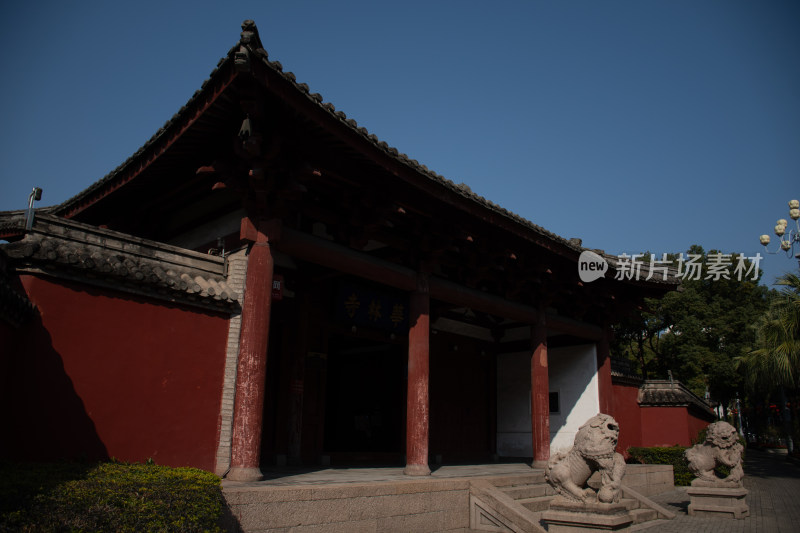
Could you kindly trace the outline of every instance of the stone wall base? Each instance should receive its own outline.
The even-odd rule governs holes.
[[[428,478],[423,481],[409,481],[313,485],[273,486],[257,484],[225,487],[223,493],[229,509],[239,528],[248,533],[264,533],[307,532],[311,533],[402,532],[436,532],[469,528],[469,481],[465,479],[437,480]]]
[[[625,486],[635,490],[639,493],[648,497],[670,491],[675,490],[674,481],[673,469],[672,465],[660,465],[628,464],[621,482]],[[590,478],[590,484],[595,480],[599,487],[600,480],[599,471]]]

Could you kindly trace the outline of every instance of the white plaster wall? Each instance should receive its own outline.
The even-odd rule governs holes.
[[[549,391],[560,393],[560,413],[550,415],[551,452],[571,446],[578,428],[588,419],[599,412],[598,388],[596,370],[596,348],[594,344],[548,349]],[[502,457],[532,457],[532,443],[530,401],[530,352],[499,354],[497,365],[497,454]]]
[[[599,395],[597,375],[596,348],[594,344],[548,349],[549,387],[551,392],[558,391],[560,395],[560,413],[550,415],[551,454],[572,446],[575,435],[580,426],[599,412]]]

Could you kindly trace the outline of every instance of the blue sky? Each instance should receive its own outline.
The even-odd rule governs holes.
[[[60,203],[104,176],[134,152],[198,90],[219,59],[238,41],[242,19],[254,18],[269,55],[370,132],[440,174],[565,238],[580,237],[585,245],[612,253],[681,252],[693,244],[751,256],[762,250],[757,236],[770,232],[778,218],[788,218],[787,200],[800,197],[800,2],[790,1],[681,0],[473,2],[263,2],[27,2],[7,0],[0,7],[0,47],[3,81],[0,85],[0,210],[23,209],[32,186],[44,188],[43,206]],[[761,261],[768,282],[783,272],[797,269],[796,261],[777,254]]]

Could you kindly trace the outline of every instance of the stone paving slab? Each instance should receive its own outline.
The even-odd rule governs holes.
[[[785,454],[775,454],[752,449],[747,451],[744,465],[745,471],[744,486],[749,492],[746,498],[750,511],[750,517],[738,520],[727,516],[688,516],[687,511],[690,499],[684,486],[650,498],[678,514],[672,521],[662,521],[647,527],[632,529],[650,533],[800,533],[800,467],[796,462],[787,460]]]

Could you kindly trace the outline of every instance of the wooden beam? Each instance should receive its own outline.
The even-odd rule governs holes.
[[[561,333],[594,341],[598,341],[602,339],[604,335],[603,329],[599,326],[576,320],[566,317],[547,313],[547,323],[548,329]]]
[[[411,292],[417,289],[417,273],[412,269],[373,257],[327,240],[312,236],[296,230],[284,227],[281,231],[281,238],[273,246],[278,250],[298,259],[314,263],[342,272],[350,274],[398,289]],[[454,305],[466,307],[489,314],[529,324],[536,324],[540,315],[534,307],[517,302],[510,301],[496,295],[466,287],[445,279],[430,276],[430,297]],[[603,332],[601,327],[560,316],[548,314],[547,319],[548,328],[554,331],[596,341],[602,338]]]
[[[441,278],[431,277],[430,284],[431,297],[439,300],[480,311],[497,316],[530,324],[535,324],[539,315],[534,307],[509,301],[497,296],[477,290],[469,288]]]
[[[288,228],[283,228],[281,239],[275,246],[278,250],[298,259],[314,263],[342,272],[354,275],[392,287],[410,292],[416,290],[417,284],[417,275],[414,270],[372,257],[366,254],[357,252],[344,246]]]

